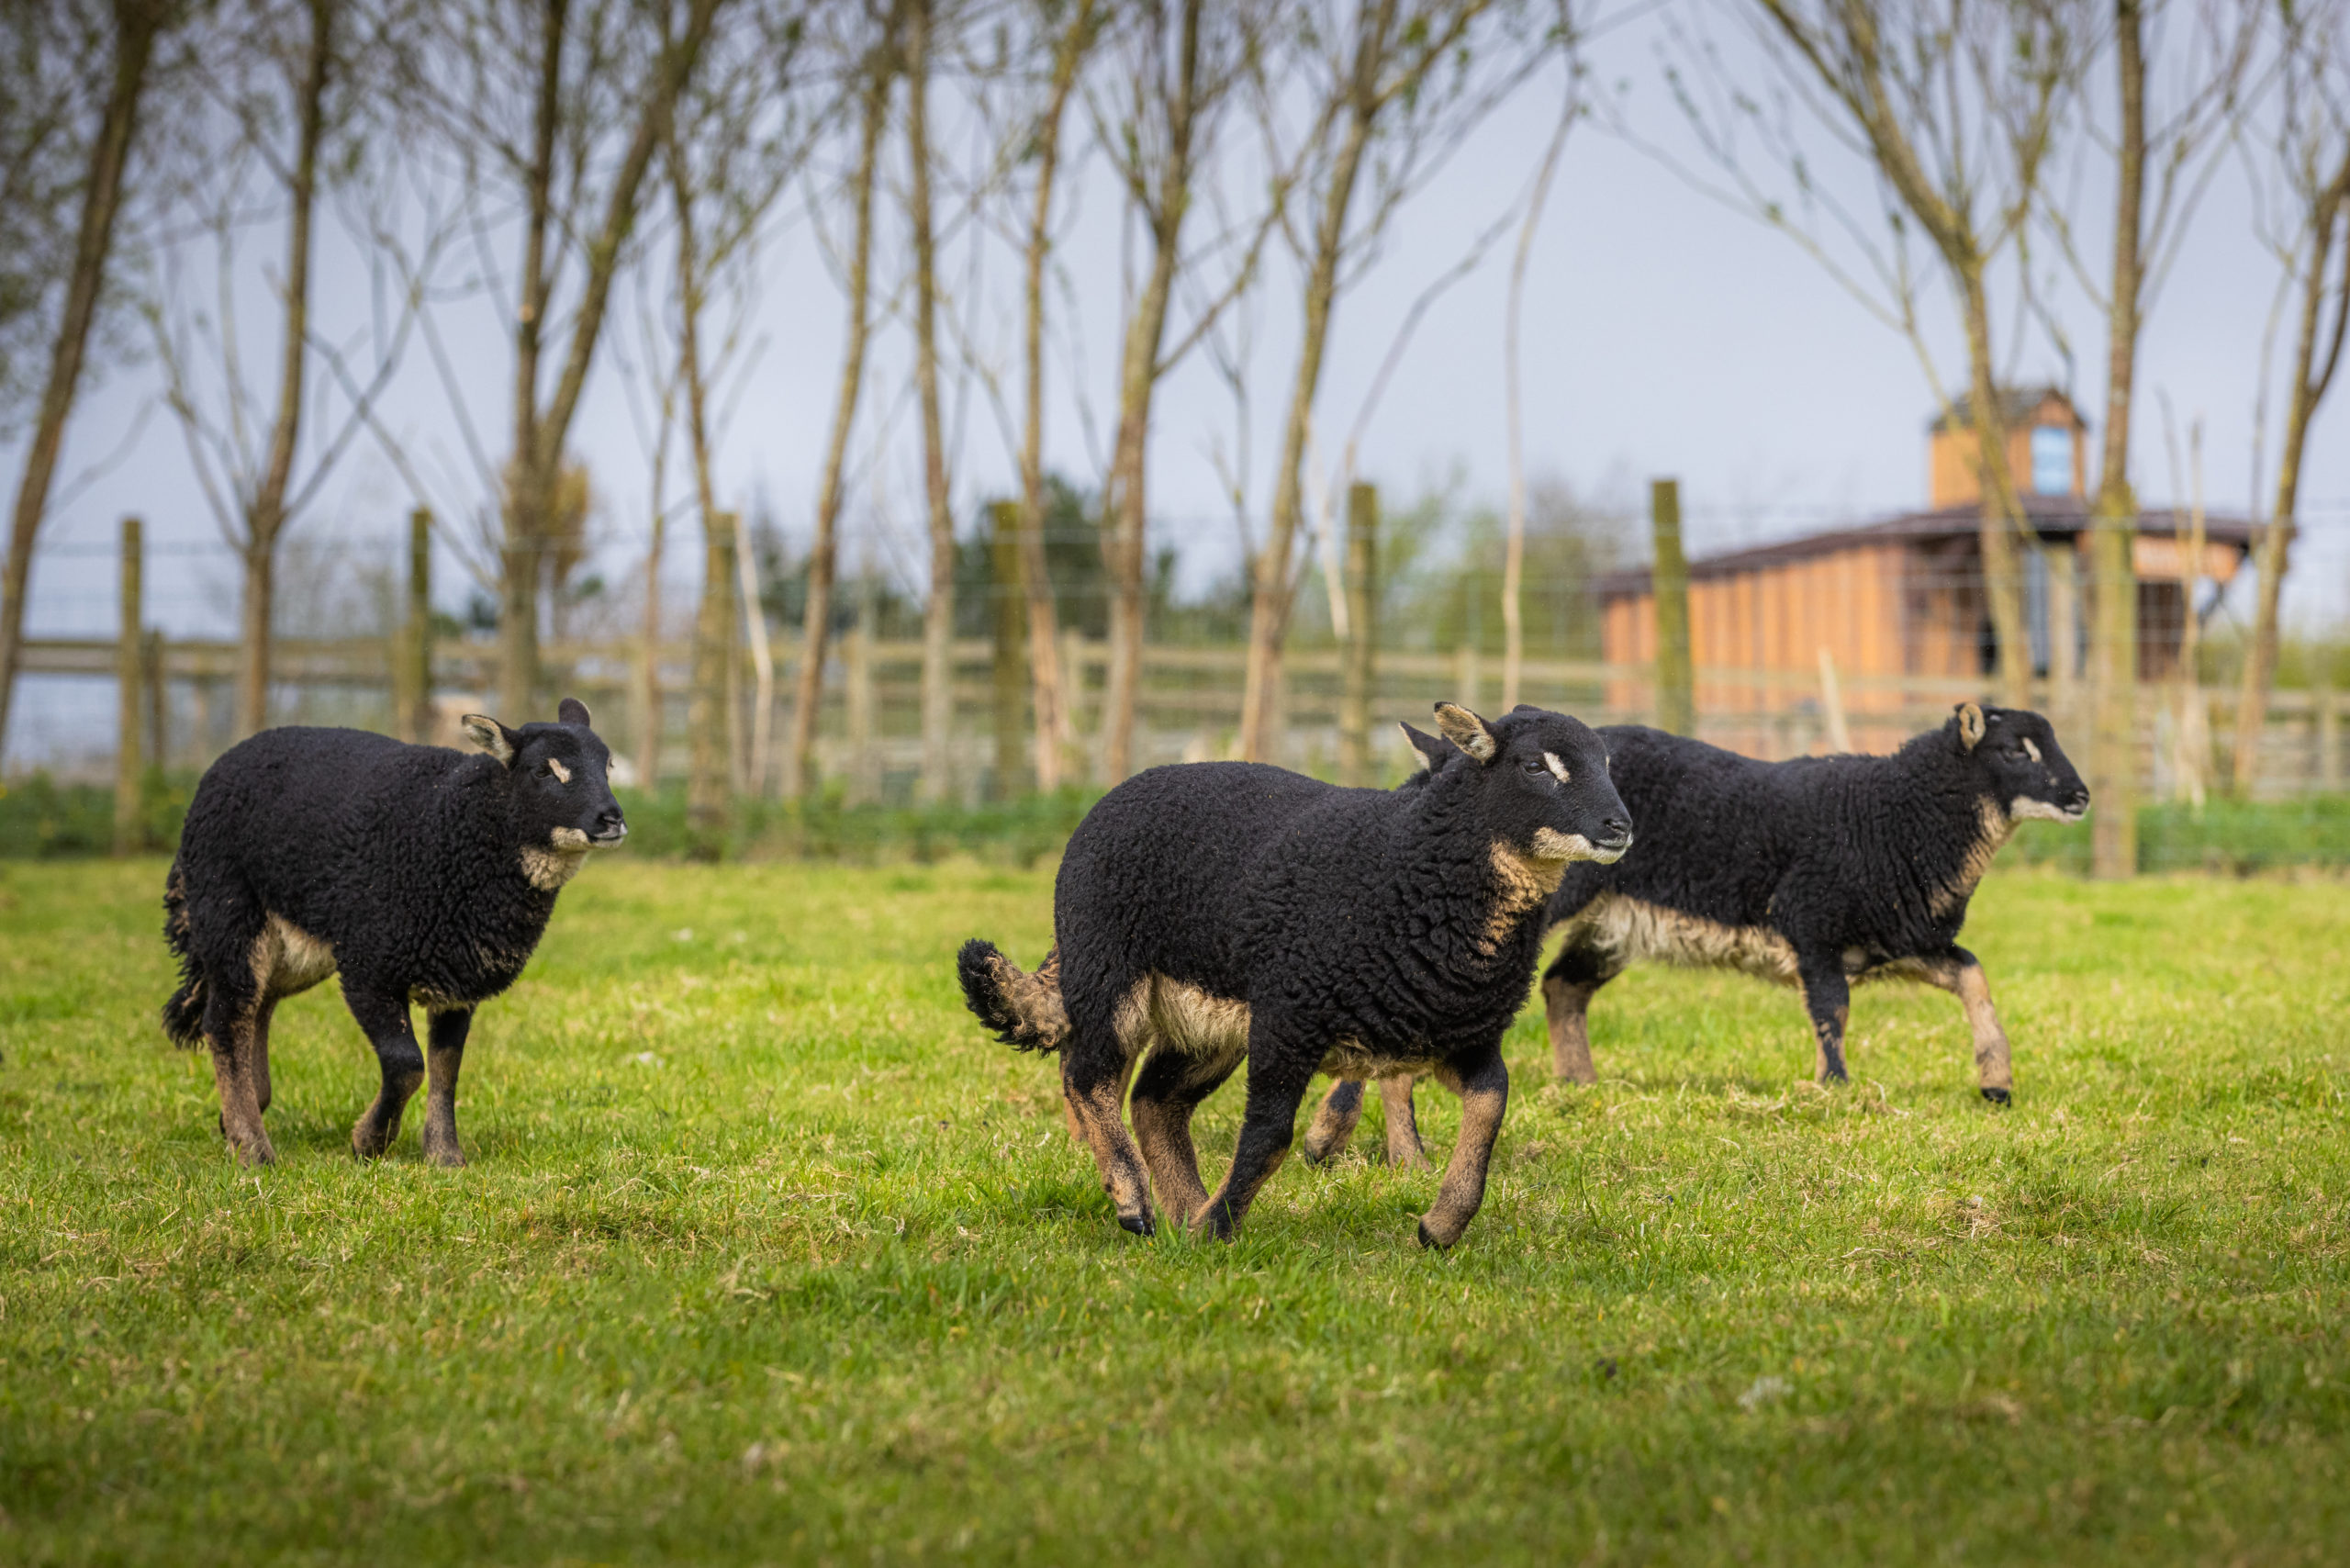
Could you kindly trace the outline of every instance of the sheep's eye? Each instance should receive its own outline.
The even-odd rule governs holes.
[[[1521,764],[1523,770],[1531,775],[1543,775],[1549,771],[1545,764],[1537,760],[1527,760]]]

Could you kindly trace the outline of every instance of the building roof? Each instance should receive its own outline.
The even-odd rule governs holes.
[[[2061,388],[2050,383],[2037,386],[2004,387],[1997,392],[2003,422],[2011,428],[2024,423],[2043,403],[2053,398],[2063,405],[2079,429],[2086,431],[2088,424]],[[1969,429],[1974,426],[1971,394],[1963,394],[1954,399],[1948,412],[1939,413],[1930,421],[1929,431],[1939,432],[1953,426]]]
[[[1923,545],[1977,538],[1981,515],[1978,505],[1969,504],[1902,515],[1855,527],[1831,530],[1691,560],[1688,572],[1692,582],[1726,577],[1815,557],[1862,545],[1892,543]],[[2067,495],[2032,495],[2022,498],[2026,516],[2039,538],[2047,543],[2068,543],[2092,527],[2092,510],[2082,498]],[[2206,513],[2205,531],[2209,543],[2249,551],[2255,532],[2254,523],[2239,515]],[[1644,566],[1602,575],[1594,585],[1602,598],[1611,598],[1649,592],[1651,569]],[[2180,538],[2189,531],[2186,514],[2169,509],[2141,511],[2137,532],[2158,538]]]

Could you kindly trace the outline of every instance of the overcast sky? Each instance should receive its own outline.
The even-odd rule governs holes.
[[[1650,153],[1591,122],[1572,132],[1531,258],[1523,331],[1528,470],[1632,507],[1652,476],[1678,476],[1697,552],[1923,505],[1930,392],[1915,353],[1785,236],[1695,189]],[[137,512],[162,551],[149,576],[151,615],[172,634],[219,633],[232,624],[234,577],[171,417],[156,408],[153,369],[131,364],[96,381],[71,426],[64,475],[126,454],[58,509],[45,532],[29,613],[32,634],[108,634],[114,623],[112,543],[118,518]],[[2277,264],[2254,237],[2248,177],[2228,162],[2217,171],[2143,337],[2133,477],[2149,505],[2173,497],[2158,398],[2206,423],[2207,490],[2213,509],[2243,513],[2252,503],[2255,402]],[[1332,465],[1410,303],[1518,198],[1557,119],[1560,76],[1529,83],[1396,218],[1380,263],[1340,300],[1315,420],[1323,465]],[[725,395],[732,413],[716,456],[722,498],[745,508],[761,495],[795,536],[808,530],[837,370],[841,298],[801,217],[791,218],[761,251],[756,359]],[[1397,500],[1457,470],[1472,499],[1498,499],[1505,480],[1503,331],[1508,241],[1431,307],[1366,431],[1360,468]],[[1061,262],[1080,308],[1056,325],[1046,461],[1089,486],[1098,480],[1113,418],[1121,257],[1115,195],[1097,161],[1087,160]],[[1238,532],[1211,452],[1233,450],[1234,403],[1202,355],[1193,355],[1163,391],[1150,459],[1154,542],[1178,545],[1192,585],[1236,566]],[[897,321],[879,339],[858,443],[871,463],[847,520],[849,559],[867,549],[916,587],[923,559],[909,332]],[[623,386],[643,364],[632,302],[626,335],[601,355],[572,441],[595,475],[601,570],[624,576],[642,556],[649,506],[648,459]],[[2301,618],[2337,613],[2350,566],[2350,469],[2340,396],[2313,430],[2302,493],[2307,537],[2289,598]],[[2014,322],[2012,286],[2001,310],[2009,380],[2058,382],[2101,428],[2104,339],[2097,309],[2049,261],[2051,310],[2073,349],[2069,365],[2045,327]],[[1673,47],[1651,11],[1608,32],[1593,50],[1594,76],[1641,138],[1695,156],[1657,63]],[[412,498],[389,464],[362,442],[296,533],[336,552],[379,547],[397,534]],[[1282,260],[1255,302],[1252,510],[1266,510],[1298,313],[1294,267]],[[443,337],[484,439],[502,459],[510,352],[495,299],[445,310]],[[1002,248],[946,258],[978,343],[1016,397],[1016,260]],[[412,353],[386,407],[387,421],[438,475],[463,473],[460,438],[427,356]],[[1013,467],[998,418],[968,375],[959,376],[957,515],[1007,487]],[[339,239],[321,254],[318,311],[348,326],[365,309],[367,261]],[[55,743],[88,694],[37,682],[8,747],[12,761]],[[2069,172],[2092,256],[2105,254],[2108,178],[2094,153]],[[1876,199],[1864,172],[1807,136],[1822,182],[1864,211]],[[1933,354],[1953,387],[1965,373],[1946,295],[1926,300]],[[1706,12],[1739,72],[1763,72],[1729,10]],[[245,287],[250,355],[263,363],[265,297],[257,277]],[[902,215],[885,208],[886,267],[901,255]],[[464,598],[456,562],[438,566],[445,605]],[[949,157],[976,139],[948,136]],[[0,461],[13,478],[21,446]]]

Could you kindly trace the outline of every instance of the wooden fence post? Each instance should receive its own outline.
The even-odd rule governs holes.
[[[989,510],[991,523],[990,570],[993,638],[992,674],[993,722],[995,739],[995,792],[998,799],[1011,799],[1024,789],[1024,722],[1028,680],[1025,654],[1026,611],[1016,533],[1021,522],[1021,503],[1007,500],[994,503]]]
[[[407,611],[397,655],[395,690],[397,729],[403,739],[415,744],[426,744],[431,739],[431,621],[430,590],[431,559],[431,510],[420,507],[411,512]]]
[[[164,679],[165,654],[164,638],[159,628],[148,628],[142,634],[140,646],[141,681],[146,736],[143,753],[143,770],[162,769],[168,760],[167,692]]]
[[[143,643],[142,523],[137,517],[125,517],[120,525],[119,622],[117,664],[118,692],[118,737],[112,850],[117,856],[129,855],[141,847],[142,719],[141,685],[145,668]]]
[[[2317,779],[2320,789],[2329,793],[2341,791],[2343,781],[2338,694],[2332,681],[2332,671],[2322,663],[2318,677],[2319,683],[2314,691],[2317,756]],[[2317,655],[2322,662],[2326,655],[2321,651]]]
[[[1360,788],[1372,782],[1370,745],[1370,711],[1375,671],[1376,537],[1380,519],[1376,486],[1358,482],[1350,487],[1348,498],[1348,536],[1345,560],[1346,589],[1349,626],[1344,658],[1339,718],[1339,766],[1341,783]]]
[[[872,652],[878,617],[875,584],[869,563],[859,578],[859,595],[856,624],[845,643],[846,727],[851,757],[846,798],[850,805],[873,804],[880,795],[880,771],[875,748],[875,700]]]
[[[1656,619],[1655,704],[1657,727],[1677,734],[1693,734],[1695,723],[1687,563],[1683,548],[1677,480],[1667,478],[1651,482],[1651,519],[1654,558],[1652,590]]]

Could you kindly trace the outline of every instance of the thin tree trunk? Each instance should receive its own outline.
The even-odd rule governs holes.
[[[666,543],[666,516],[658,501],[659,487],[656,482],[651,541],[645,566],[645,600],[642,618],[641,644],[635,680],[636,761],[640,787],[650,790],[656,787],[663,715],[659,675],[662,627],[660,575]]]
[[[1506,300],[1505,335],[1508,466],[1508,515],[1503,592],[1505,639],[1502,709],[1508,711],[1519,702],[1523,660],[1522,588],[1526,525],[1526,489],[1522,431],[1522,391],[1520,367],[1520,323],[1525,277],[1531,246],[1572,118],[1572,109],[1562,116],[1540,165],[1514,256]]]
[[[732,656],[734,599],[733,520],[717,510],[706,413],[706,388],[699,351],[699,319],[703,298],[690,185],[680,150],[671,139],[668,160],[677,224],[676,255],[680,312],[679,374],[685,391],[688,442],[705,544],[706,567],[698,618],[691,707],[701,714],[722,713],[723,746],[705,743],[708,720],[696,722],[688,791],[693,812],[705,830],[722,823],[728,796],[739,772],[733,738],[737,707],[727,696],[735,677]]]
[[[929,0],[913,0],[909,8],[912,28],[908,53],[910,199],[915,274],[916,380],[923,434],[924,484],[931,547],[930,590],[925,607],[921,685],[922,761],[917,792],[923,802],[942,802],[950,793],[955,548],[937,375],[935,261],[931,196],[927,104],[933,8]]]
[[[734,746],[734,721],[727,699],[727,675],[733,654],[733,596],[731,528],[713,526],[705,529],[704,589],[697,620],[688,713],[690,745],[688,813],[693,852],[699,857],[716,858],[722,851],[730,812],[729,771]]]
[[[769,789],[773,712],[775,695],[775,667],[761,595],[756,559],[747,528],[739,515],[733,517],[739,588],[755,677],[754,697],[746,767],[746,792],[763,797]]]
[[[2146,135],[2142,20],[2138,0],[2115,0],[2120,104],[2116,227],[2109,302],[2107,415],[2093,539],[2094,633],[2091,684],[2095,707],[2089,787],[2098,806],[2092,826],[2093,874],[2105,879],[2131,878],[2136,870],[2136,773],[2137,593],[2132,559],[2137,508],[2128,473],[2136,349],[2140,334],[2141,239]]]
[[[682,36],[664,44],[661,62],[617,170],[598,227],[587,244],[580,299],[573,318],[562,374],[543,407],[539,398],[543,319],[549,300],[545,242],[553,221],[552,189],[555,137],[561,115],[561,55],[569,0],[548,0],[534,122],[532,161],[527,179],[525,253],[516,340],[514,454],[509,483],[500,629],[500,701],[512,722],[521,722],[535,704],[540,679],[537,622],[541,565],[564,447],[588,374],[622,251],[635,219],[643,180],[669,129],[673,107],[693,72],[724,0],[693,0]]]
[[[2199,414],[2190,431],[2192,483],[2187,563],[2182,583],[2184,609],[2179,662],[2178,742],[2179,774],[2184,794],[2198,813],[2204,809],[2210,766],[2208,710],[2199,681],[2200,620],[2196,604],[2207,540],[2207,522],[2204,504],[2201,420]]]
[[[872,200],[878,151],[886,126],[897,21],[893,12],[887,35],[868,66],[863,89],[858,160],[853,184],[854,232],[847,282],[849,319],[834,419],[818,502],[809,564],[801,644],[782,785],[788,799],[816,790],[814,741],[830,630],[832,595],[836,578],[838,521],[844,499],[844,477],[867,348],[870,324],[868,304],[872,235]]]
[[[2345,322],[2350,322],[2350,291],[2341,296],[2330,335],[2322,331],[2326,297],[2324,281],[2335,242],[2335,230],[2350,203],[2350,156],[2346,156],[2337,174],[2312,206],[2312,256],[2303,285],[2300,329],[2297,340],[2292,396],[2288,406],[2275,507],[2257,550],[2257,597],[2254,625],[2242,673],[2237,710],[2232,775],[2233,793],[2248,799],[2257,776],[2259,750],[2277,656],[2279,601],[2296,526],[2299,485],[2308,430],[2340,360]],[[2350,241],[2344,247],[2344,288],[2350,290]],[[2316,359],[2320,336],[2331,337],[2322,366]]]
[[[1998,647],[1998,689],[2003,705],[2026,708],[2030,700],[2031,659],[2028,632],[2024,624],[2018,535],[2027,527],[2007,454],[2008,425],[1994,378],[1990,325],[1980,265],[1960,268],[1971,375],[1971,398],[1981,493],[1978,535],[1986,599]]]
[[[310,34],[297,106],[298,142],[289,195],[289,218],[279,396],[267,465],[247,515],[245,606],[236,719],[240,739],[267,725],[267,698],[273,656],[274,609],[271,601],[275,552],[286,520],[285,502],[300,433],[307,353],[307,321],[318,156],[324,131],[324,101],[332,59],[334,6],[331,0],[309,0]]]
[[[1278,467],[1269,539],[1255,566],[1239,749],[1243,760],[1267,760],[1272,752],[1281,658],[1292,604],[1291,555],[1300,521],[1302,468],[1335,298],[1348,212],[1379,105],[1375,96],[1377,63],[1384,57],[1393,6],[1362,7],[1348,126],[1326,190],[1304,289],[1303,335]]]
[[[0,574],[0,744],[4,744],[19,661],[33,549],[45,513],[100,297],[154,43],[173,12],[168,0],[118,6],[112,82],[89,162],[73,263],[39,407],[13,510],[5,572]]]
[[[1062,122],[1092,29],[1095,0],[1077,0],[1076,9],[1057,50],[1047,106],[1035,131],[1039,168],[1025,258],[1025,409],[1021,466],[1023,498],[1016,557],[1024,601],[1034,729],[1034,765],[1037,789],[1048,792],[1059,788],[1063,760],[1070,739],[1058,655],[1058,623],[1044,536],[1045,504],[1042,457],[1044,386],[1045,277]]]
[[[1191,167],[1198,109],[1203,0],[1185,0],[1181,14],[1175,95],[1169,106],[1167,148],[1150,225],[1153,252],[1150,271],[1127,323],[1121,367],[1119,420],[1103,517],[1105,568],[1111,583],[1108,659],[1100,720],[1102,783],[1114,785],[1132,773],[1144,636],[1147,446],[1161,353],[1175,275],[1181,265],[1181,231],[1192,201]],[[1069,672],[1070,711],[1082,673],[1073,666]]]

